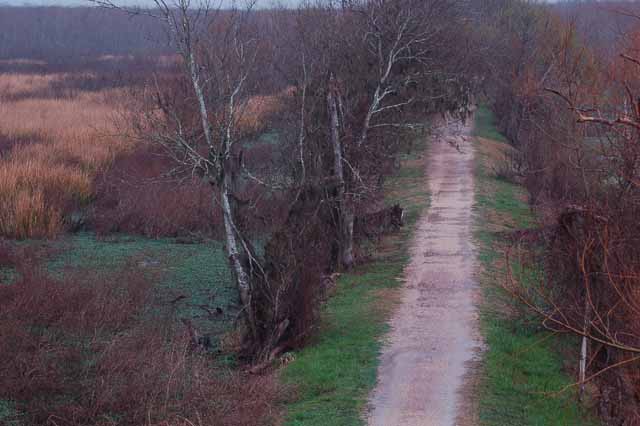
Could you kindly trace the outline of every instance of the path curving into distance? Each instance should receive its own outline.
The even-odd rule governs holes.
[[[426,173],[431,195],[431,205],[419,220],[411,247],[411,260],[405,270],[405,281],[401,302],[391,321],[391,330],[381,355],[377,384],[369,399],[368,422],[369,426],[456,426],[467,405],[462,394],[465,376],[481,345],[477,330],[478,316],[476,306],[478,289],[474,273],[475,255],[472,238],[474,190],[474,152],[469,136],[470,126],[455,123],[446,125],[433,140],[426,163]]]

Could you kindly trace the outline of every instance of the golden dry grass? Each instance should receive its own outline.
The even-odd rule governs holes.
[[[0,134],[9,141],[20,137],[23,142],[10,148],[0,160],[0,232],[2,236],[17,238],[52,237],[64,230],[65,216],[70,209],[87,202],[92,197],[92,181],[97,171],[109,164],[116,154],[127,148],[128,144],[124,139],[116,137],[114,121],[115,105],[109,98],[121,96],[115,90],[95,93],[81,93],[73,98],[58,99],[37,97],[0,102]],[[34,76],[12,74],[0,76],[0,91],[35,94],[57,79],[61,78],[59,74]]]
[[[281,99],[277,96],[254,96],[247,101],[243,107],[243,111],[238,121],[238,128],[245,132],[254,133],[259,133],[264,131],[264,126],[267,121],[269,116],[277,111],[281,106]]]
[[[81,202],[88,199],[91,194],[91,177],[85,172],[76,167],[67,166],[45,158],[33,159],[13,157],[3,161],[0,165],[0,235],[18,238],[41,237],[52,237],[62,230],[64,225],[64,208],[68,203],[76,201]]]
[[[105,94],[83,93],[73,99],[27,99],[0,104],[0,131],[9,138],[21,135],[37,135],[50,142],[24,146],[12,154],[31,158],[52,157],[61,162],[73,161],[83,167],[95,170],[110,160],[114,154],[122,149],[126,142],[113,136],[117,132],[113,123],[115,109],[113,105],[106,102]]]
[[[94,92],[75,91],[73,97],[57,98],[46,91],[51,85],[69,76],[68,74],[53,74],[37,75],[13,73],[0,75],[0,138],[6,141],[21,141],[0,155],[0,236],[15,238],[52,237],[64,231],[70,215],[93,198],[93,178],[113,161],[116,155],[131,147],[132,142],[117,136],[116,116],[118,105],[128,102],[126,91],[122,89],[111,89]],[[263,122],[278,109],[280,99],[276,96],[259,96],[248,101],[237,126],[245,132],[256,133],[263,131]]]
[[[9,73],[0,75],[0,97],[6,97],[27,96],[42,90],[46,90],[52,82],[62,81],[68,74],[59,73],[51,74],[29,74]]]

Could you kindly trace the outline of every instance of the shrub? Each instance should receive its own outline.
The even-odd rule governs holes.
[[[214,197],[214,192],[208,183],[199,177],[172,174],[173,162],[164,155],[160,148],[149,144],[141,144],[133,149],[124,151],[117,155],[111,166],[100,173],[95,182],[95,199],[91,216],[91,226],[101,235],[117,232],[138,234],[154,238],[182,236],[196,234],[219,237],[222,229],[222,216]],[[238,221],[246,232],[259,236],[273,232],[286,220],[291,200],[282,193],[272,191],[253,181],[241,181],[237,191]],[[275,167],[269,165],[267,159],[274,156],[275,148],[263,144],[247,148],[245,156],[247,166],[253,170],[273,171]]]
[[[26,425],[185,425],[190,424],[261,425],[268,421],[272,411],[270,403],[275,391],[274,383],[270,377],[246,377],[241,373],[220,368],[209,356],[194,347],[184,327],[180,327],[168,310],[153,304],[153,277],[133,267],[108,275],[80,273],[67,273],[59,278],[51,277],[40,269],[18,264],[19,278],[14,284],[0,285],[0,400],[10,401],[14,417]]]
[[[100,174],[96,180],[95,189],[96,197],[92,212],[91,223],[99,234],[118,232],[134,233],[152,237],[187,235],[193,233],[212,235],[221,223],[221,217],[214,207],[213,191],[207,184],[197,177],[190,177],[183,179],[165,176],[171,169],[171,162],[152,146],[143,144],[131,151],[124,152],[117,156],[111,167]]]

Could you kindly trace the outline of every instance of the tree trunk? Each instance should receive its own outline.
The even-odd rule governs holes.
[[[585,296],[585,308],[583,330],[584,334],[582,338],[580,355],[579,366],[579,376],[580,390],[579,395],[581,400],[584,394],[585,388],[586,373],[588,352],[588,340],[587,336],[589,329],[591,318],[591,307],[588,296]]]
[[[338,190],[338,197],[342,200],[345,190],[345,184],[341,142],[340,139],[339,128],[340,126],[337,101],[335,91],[335,83],[333,77],[331,77],[327,97],[327,102],[330,121],[330,135],[334,158],[334,174],[336,177],[339,185]]]
[[[191,81],[195,92],[198,103],[202,129],[204,134],[206,144],[210,150],[213,146],[213,139],[211,133],[211,128],[204,93],[200,82],[200,78],[197,65],[193,54],[190,50],[187,57]]]
[[[237,230],[234,221],[234,212],[230,197],[233,186],[231,171],[226,169],[224,164],[217,159],[214,150],[214,144],[207,106],[196,61],[189,45],[189,49],[183,53],[187,62],[192,85],[198,102],[201,124],[206,143],[209,149],[209,157],[216,159],[211,162],[217,165],[218,170],[214,170],[222,175],[219,184],[220,201],[222,205],[227,255],[238,292],[244,315],[250,335],[253,341],[257,337],[255,320],[251,304],[251,282],[242,262],[241,253],[237,239]],[[227,148],[228,140],[223,148]]]
[[[358,141],[358,146],[362,146],[366,142],[371,124],[371,120],[373,116],[374,112],[378,107],[380,102],[380,94],[381,88],[379,84],[374,93],[372,102],[367,111],[363,124],[362,131],[360,137]]]
[[[333,76],[331,76],[327,96],[327,103],[330,122],[330,133],[331,141],[334,157],[334,173],[338,182],[337,197],[339,205],[340,223],[340,261],[343,267],[347,269],[351,268],[354,262],[353,249],[353,230],[354,214],[351,209],[345,195],[346,184],[344,175],[343,160],[343,154],[339,131],[340,131],[340,124],[338,106],[338,97],[336,93],[336,84]]]
[[[241,252],[236,235],[236,226],[234,221],[233,208],[230,198],[231,182],[230,176],[226,173],[223,178],[220,190],[220,196],[224,223],[226,250],[233,276],[235,280],[239,295],[240,300],[249,331],[253,340],[257,337],[255,320],[251,304],[252,294],[252,289],[249,275],[248,275],[242,262]]]
[[[353,242],[353,237],[354,221],[355,215],[353,211],[346,206],[343,205],[342,214],[342,236],[343,240],[342,261],[344,267],[348,269],[354,265]]]

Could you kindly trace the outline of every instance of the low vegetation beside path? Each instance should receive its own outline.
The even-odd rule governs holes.
[[[402,157],[400,167],[395,175],[387,180],[384,192],[386,204],[400,203],[405,210],[405,225],[399,233],[385,237],[377,245],[370,247],[370,261],[357,267],[351,272],[341,275],[336,284],[334,293],[325,305],[318,336],[308,347],[295,354],[295,360],[282,371],[281,380],[289,389],[289,398],[286,404],[285,424],[289,426],[321,426],[332,425],[347,426],[363,424],[362,416],[369,392],[375,384],[382,335],[387,329],[387,321],[393,308],[397,303],[404,267],[408,259],[408,244],[420,212],[428,205],[429,197],[424,180],[424,157],[427,153],[425,140],[414,148],[414,153]]]
[[[257,376],[246,373],[237,367],[232,351],[234,343],[232,330],[239,310],[222,244],[211,240],[187,243],[178,239],[152,239],[123,235],[99,238],[89,233],[81,233],[50,241],[3,242],[0,246],[0,424],[15,426],[54,424],[83,425],[170,425],[175,426],[219,424],[242,426],[264,426],[276,423],[278,415],[274,401],[279,393],[272,375]]]
[[[566,344],[565,337],[556,335],[544,330],[506,295],[501,286],[506,277],[505,254],[509,244],[506,237],[511,232],[533,227],[535,219],[526,201],[526,191],[518,185],[497,177],[496,171],[510,147],[495,128],[492,115],[486,108],[479,108],[476,118],[476,206],[477,212],[476,241],[481,272],[480,279],[483,290],[482,319],[481,326],[486,348],[479,387],[475,390],[479,399],[480,425],[558,425],[569,426],[594,424],[578,401],[576,387],[570,387],[574,381],[563,363],[562,349]],[[542,280],[540,265],[533,263],[527,266],[517,265],[519,279]]]

